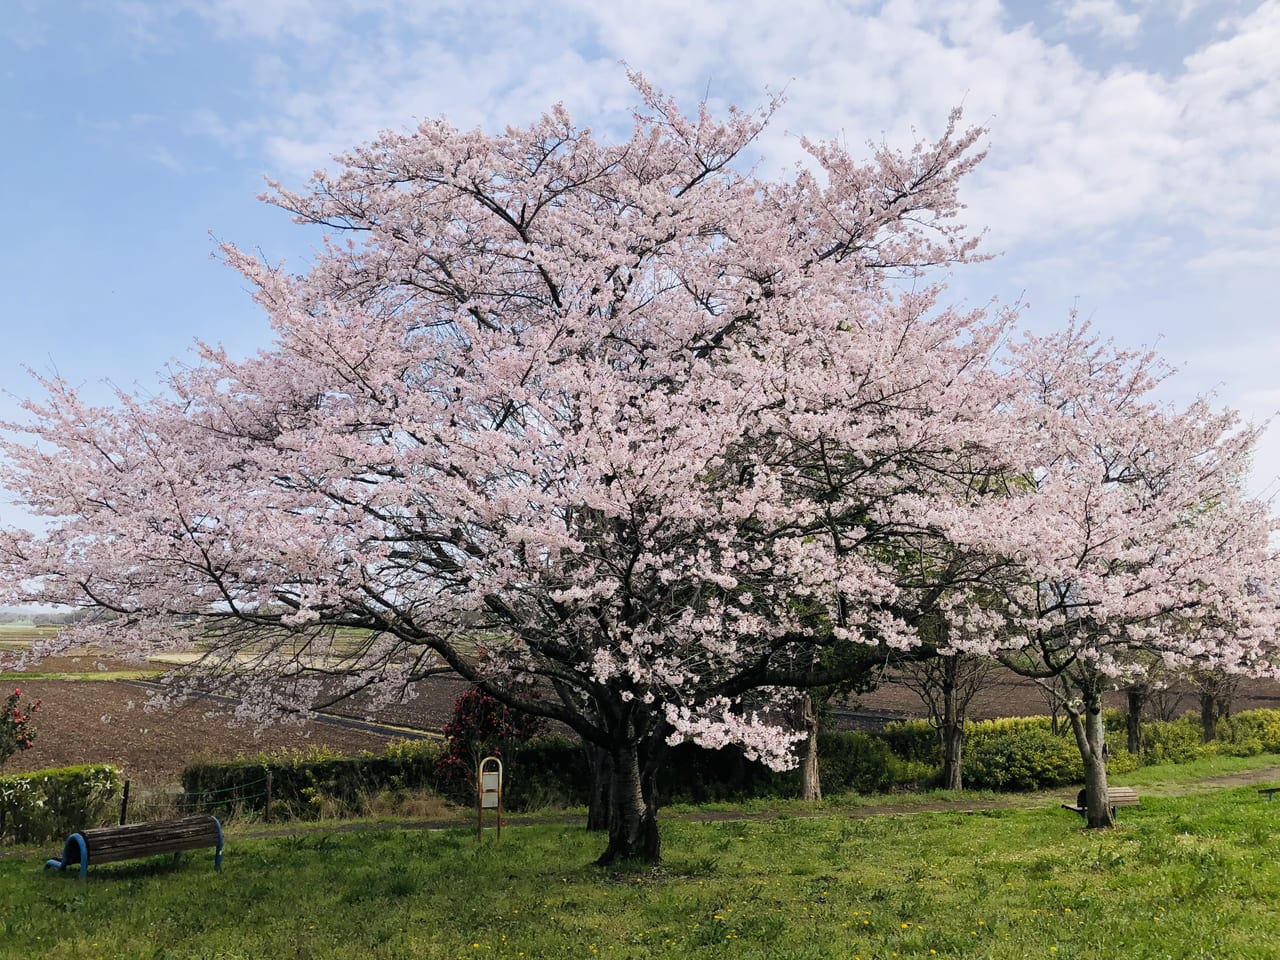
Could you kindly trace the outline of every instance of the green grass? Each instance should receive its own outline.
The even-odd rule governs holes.
[[[91,670],[80,672],[44,672],[0,673],[0,684],[38,680],[61,681],[103,681],[156,679],[164,675],[160,672],[153,670]]]
[[[1180,764],[1161,764],[1144,767],[1110,778],[1117,784],[1159,790],[1166,788],[1174,789],[1216,778],[1271,768],[1277,768],[1277,780],[1280,780],[1280,757],[1274,754],[1260,754],[1247,757],[1211,756]]]
[[[602,870],[589,865],[602,841],[576,828],[549,825],[507,829],[498,847],[489,833],[478,848],[472,832],[314,832],[275,839],[229,839],[223,873],[213,873],[209,852],[188,853],[176,867],[169,859],[91,869],[87,884],[39,871],[42,853],[0,860],[0,956],[10,957],[556,958],[990,958],[1267,958],[1280,955],[1280,839],[1273,805],[1247,787],[1195,796],[1144,798],[1113,831],[1084,831],[1075,817],[1055,807],[899,816],[794,818],[702,824],[666,820],[663,829],[665,861],[660,870]]]

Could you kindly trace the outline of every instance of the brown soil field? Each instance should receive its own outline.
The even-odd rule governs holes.
[[[316,721],[299,724],[277,724],[256,735],[252,727],[235,721],[230,707],[208,701],[193,701],[163,710],[146,710],[149,691],[142,685],[126,681],[33,680],[21,684],[24,697],[42,698],[43,706],[35,718],[36,742],[30,750],[13,755],[3,767],[3,774],[85,763],[109,763],[118,767],[125,778],[152,786],[177,782],[181,769],[197,757],[228,758],[284,748],[305,749],[314,744],[346,754],[382,750],[393,737]]]
[[[1034,683],[1004,671],[995,671],[969,707],[969,719],[988,719],[1000,717],[1044,715],[1050,712],[1044,693]],[[918,695],[903,685],[888,683],[869,693],[858,696],[852,707],[875,718],[924,716],[925,709]],[[1272,681],[1242,681],[1232,703],[1233,711],[1280,708],[1280,683]],[[1157,704],[1149,705],[1148,712],[1170,718],[1200,707],[1195,695],[1190,689],[1175,689],[1166,693]],[[1124,693],[1114,690],[1106,696],[1107,706],[1123,710],[1126,706]]]
[[[34,678],[20,683],[25,698],[41,698],[45,704],[36,719],[37,741],[31,750],[12,756],[2,770],[4,774],[90,762],[110,763],[120,768],[125,777],[148,786],[175,783],[183,767],[198,757],[230,758],[286,748],[305,749],[313,745],[346,754],[382,750],[389,741],[406,735],[404,731],[345,725],[341,717],[270,726],[261,732],[234,720],[231,706],[203,698],[163,710],[146,710],[150,692],[146,684],[125,680],[71,680]],[[460,678],[439,677],[417,685],[415,699],[377,711],[376,722],[421,731],[441,731],[451,714],[454,702],[467,686]],[[917,694],[898,684],[886,684],[835,711],[836,724],[845,729],[879,727],[888,719],[922,716],[925,711]],[[1046,699],[1034,684],[1008,674],[995,674],[970,708],[971,719],[1048,713]],[[90,655],[50,658],[29,669],[47,674],[141,669],[137,665]],[[1235,710],[1280,706],[1280,683],[1243,683],[1232,705]],[[1166,697],[1165,711],[1175,715],[1197,707],[1196,699],[1187,692],[1180,698]],[[363,721],[364,710],[354,702],[333,712]],[[1115,693],[1109,698],[1111,706],[1124,707],[1123,694]]]

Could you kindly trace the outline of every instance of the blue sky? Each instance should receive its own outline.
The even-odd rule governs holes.
[[[238,276],[211,257],[218,237],[301,267],[317,238],[256,199],[267,175],[297,187],[331,155],[378,132],[442,114],[461,127],[528,123],[557,100],[598,130],[623,129],[633,102],[622,61],[687,103],[756,105],[783,88],[788,101],[761,143],[764,171],[782,170],[801,158],[799,136],[899,143],[938,132],[953,105],[989,128],[990,155],[963,194],[995,260],[957,273],[951,292],[967,303],[1023,300],[1030,326],[1059,325],[1073,306],[1123,345],[1156,347],[1181,370],[1166,395],[1179,401],[1206,391],[1258,421],[1280,408],[1276,277],[1280,268],[1280,1],[1126,0],[807,2],[660,0],[437,3],[413,0],[8,0],[0,32],[0,120],[7,144],[0,200],[9,222],[0,237],[0,390],[20,396],[33,392],[23,367],[54,370],[104,397],[103,380],[150,390],[168,359],[186,357],[195,337],[224,344],[238,354],[269,345],[269,331]],[[1251,485],[1273,493],[1280,470],[1279,425],[1265,440]],[[19,509],[0,505],[0,521],[24,522]],[[2,397],[0,417],[14,415],[14,400]]]

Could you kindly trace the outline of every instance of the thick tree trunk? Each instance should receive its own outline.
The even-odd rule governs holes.
[[[609,751],[594,744],[587,744],[586,749],[592,784],[588,810],[587,831],[604,831],[608,829],[611,804],[610,800],[612,785],[612,761]]]
[[[941,733],[943,752],[942,784],[945,789],[958,790],[963,789],[962,770],[963,718],[960,714],[956,696],[955,670],[954,665],[943,690],[943,709],[941,719]]]
[[[611,766],[608,832],[608,846],[596,863],[602,866],[624,861],[636,861],[656,865],[660,860],[660,840],[657,823],[656,763],[642,764],[639,747],[632,742],[614,749],[610,758]]]
[[[801,697],[800,712],[800,721],[802,728],[807,734],[800,767],[800,795],[802,800],[822,800],[819,764],[818,735],[819,724],[810,694],[806,693]]]
[[[1219,706],[1218,699],[1213,692],[1201,690],[1200,695],[1200,711],[1203,731],[1202,738],[1205,743],[1217,740],[1217,723],[1219,716]]]
[[[1083,708],[1068,707],[1068,714],[1084,766],[1085,788],[1086,823],[1089,828],[1104,828],[1114,826],[1114,819],[1108,796],[1106,764],[1107,754],[1100,690],[1085,691]]]
[[[1141,712],[1145,704],[1146,698],[1145,690],[1140,687],[1130,687],[1126,690],[1127,706],[1126,717],[1127,751],[1131,754],[1138,755],[1141,751]]]

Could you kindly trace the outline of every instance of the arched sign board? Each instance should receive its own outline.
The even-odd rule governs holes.
[[[497,839],[501,837],[501,826],[503,771],[501,762],[497,757],[489,756],[480,761],[477,778],[477,840],[479,841],[483,828],[485,810],[494,810],[496,814]]]

